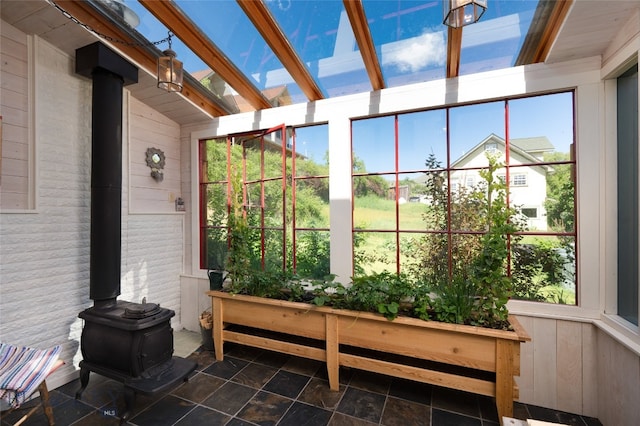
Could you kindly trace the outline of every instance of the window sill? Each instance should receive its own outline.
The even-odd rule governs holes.
[[[640,356],[640,330],[638,327],[623,320],[618,316],[607,314],[602,314],[601,319],[597,320],[593,322],[596,327],[637,355]]]
[[[510,313],[519,316],[524,316],[577,322],[590,323],[635,354],[640,356],[640,329],[617,316],[603,313],[595,310],[590,310],[577,306],[560,305],[521,301],[514,300],[509,302],[508,308]]]

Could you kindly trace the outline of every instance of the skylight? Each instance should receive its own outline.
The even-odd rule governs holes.
[[[286,39],[286,47],[291,47],[319,91],[319,97],[331,97],[371,91],[373,86],[343,1],[279,0],[264,0],[263,4],[272,16],[280,32]],[[362,5],[381,72],[384,87],[395,87],[412,83],[446,78],[447,74],[448,29],[443,23],[442,1],[390,0],[363,0]],[[266,41],[237,1],[227,0],[208,1],[174,0],[175,4],[187,22],[201,32],[273,106],[309,101],[309,95],[301,86],[301,82],[290,73],[291,64],[283,64],[271,47],[273,34],[267,34]],[[458,76],[514,66],[529,30],[539,0],[489,0],[487,11],[478,23],[464,27],[459,55],[460,60]],[[175,34],[173,46],[186,71],[226,102],[235,111],[255,110],[255,106],[238,95],[237,88],[230,87],[201,57],[204,53],[188,48],[180,39],[184,34]],[[147,10],[144,4],[133,0],[127,0],[126,4],[138,15],[140,22],[136,30],[149,40],[159,40],[167,36],[168,29]]]

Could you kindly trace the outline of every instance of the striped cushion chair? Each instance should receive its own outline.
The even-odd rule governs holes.
[[[45,379],[63,363],[59,358],[61,347],[57,346],[47,349],[38,349],[14,346],[0,342],[0,401],[3,410],[10,412],[18,408],[29,399],[37,389],[40,394],[41,404],[50,425],[54,425],[53,411],[49,403],[49,397]],[[40,407],[36,405],[14,425],[20,425]]]

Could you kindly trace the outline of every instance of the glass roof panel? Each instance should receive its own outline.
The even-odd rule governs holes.
[[[460,75],[471,74],[479,72],[508,68],[514,66],[532,21],[539,0],[494,0],[489,2],[487,9],[479,22],[464,27],[463,31],[460,67]]]
[[[326,97],[331,97],[370,91],[371,85],[342,1],[274,0],[255,0],[264,2]],[[363,0],[363,5],[382,71],[386,87],[395,87],[412,83],[446,78],[447,28],[443,23],[443,9],[441,0]],[[269,100],[273,105],[306,102],[307,98],[245,14],[235,0],[173,0],[184,13]],[[539,0],[491,0],[480,22],[463,27],[459,74],[464,75],[514,66],[534,16]],[[175,36],[172,47],[188,72],[236,110],[254,110],[237,93],[211,71],[205,63]],[[167,37],[167,29],[161,24],[136,0],[125,0],[141,20],[136,30],[149,40],[160,40]],[[163,50],[168,46],[160,44],[159,49]]]
[[[183,11],[207,36],[263,93],[273,105],[280,105],[307,101],[301,90],[235,0],[200,1],[186,0],[176,0],[176,3]],[[283,96],[283,89],[287,89],[288,93]],[[289,95],[290,99],[284,100]]]
[[[265,3],[301,59],[305,63],[325,97],[330,97],[369,91],[371,87],[347,14],[341,1],[268,0]]]
[[[443,15],[442,3],[438,1],[424,1],[408,0],[388,1],[364,0],[363,4],[384,77],[387,87],[394,87],[416,82],[445,78],[447,53],[446,27],[442,25]]]
[[[237,97],[227,95],[232,89],[222,81],[221,84],[211,84],[213,79],[206,70],[210,71],[205,63],[175,35],[172,39],[171,49],[175,51],[177,55],[177,59],[183,62],[184,71],[190,74],[199,81],[215,95],[218,99],[227,104],[232,111],[239,111],[237,104]],[[129,0],[125,4],[135,12],[139,19],[139,23],[135,29],[148,40],[153,42],[167,38],[169,30],[138,2],[134,0]],[[168,48],[168,43],[156,45],[162,51]]]

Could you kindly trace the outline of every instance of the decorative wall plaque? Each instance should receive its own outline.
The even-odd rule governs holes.
[[[163,170],[165,163],[165,156],[162,150],[155,148],[148,148],[146,152],[146,161],[147,165],[151,168],[151,176],[158,182],[162,182],[163,178]]]

